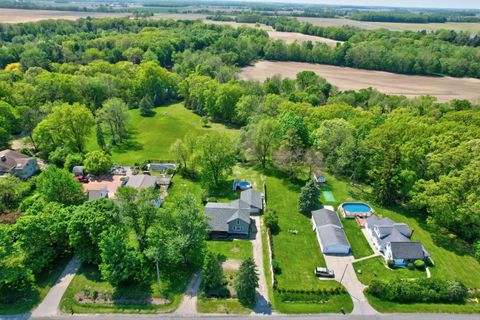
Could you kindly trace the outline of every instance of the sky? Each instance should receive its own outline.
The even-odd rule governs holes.
[[[405,7],[439,8],[463,8],[480,9],[480,0],[271,0],[261,1],[257,0],[256,2],[279,2],[302,3],[328,4],[341,5],[375,6]]]

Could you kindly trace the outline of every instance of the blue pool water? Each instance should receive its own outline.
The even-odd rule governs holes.
[[[239,183],[239,186],[242,188],[250,188],[251,186],[250,182],[246,181],[243,181]]]
[[[371,211],[371,207],[366,204],[362,203],[346,203],[341,206],[346,210],[346,211],[354,213],[367,213]]]

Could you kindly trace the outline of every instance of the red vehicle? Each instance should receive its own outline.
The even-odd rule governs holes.
[[[80,182],[84,183],[88,183],[89,181],[87,177],[85,176],[81,176],[82,175],[78,176],[73,177]]]

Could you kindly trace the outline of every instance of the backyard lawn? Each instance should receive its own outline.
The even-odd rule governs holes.
[[[163,273],[160,291],[154,278],[150,285],[131,285],[120,287],[114,287],[107,282],[102,280],[97,267],[90,265],[83,265],[69,286],[61,301],[60,307],[63,312],[70,313],[146,313],[169,312],[175,310],[181,301],[184,291],[193,271],[189,269],[172,271],[168,276]]]
[[[221,260],[232,259],[237,259],[244,260],[252,256],[252,243],[248,240],[208,240],[207,243],[207,248],[212,252],[218,254]]]
[[[136,163],[142,163],[147,160],[165,160],[172,159],[170,152],[170,147],[177,139],[182,138],[188,133],[193,133],[198,135],[202,135],[212,131],[216,131],[224,133],[232,137],[238,136],[239,130],[228,129],[225,125],[215,123],[211,123],[209,128],[204,128],[201,117],[184,107],[182,103],[178,103],[167,106],[154,108],[155,115],[151,117],[142,117],[138,109],[130,110],[130,120],[131,136],[128,141],[121,145],[112,149],[112,159],[114,163],[128,165],[132,165]],[[87,150],[95,150],[99,148],[96,142],[95,130],[93,130],[87,146]]]

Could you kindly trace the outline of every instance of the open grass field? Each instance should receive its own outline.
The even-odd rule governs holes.
[[[216,299],[204,298],[200,297],[197,302],[197,311],[201,313],[229,314],[247,314],[251,313],[251,309],[242,306],[238,299]]]
[[[0,23],[19,23],[34,22],[42,20],[52,19],[56,19],[75,20],[80,18],[89,16],[94,18],[109,17],[123,17],[128,15],[128,13],[112,13],[90,12],[63,11],[47,10],[37,10],[15,9],[10,9],[0,8]]]
[[[383,261],[383,257],[379,256],[353,263],[353,267],[355,271],[361,270],[361,274],[357,272],[357,276],[362,283],[366,285],[370,284],[372,280],[378,280],[389,281],[394,280],[398,278],[407,278],[411,279],[418,278],[426,278],[427,276],[425,271],[417,270],[419,269],[412,270],[400,268],[393,270],[386,267]]]
[[[130,118],[131,136],[129,140],[122,145],[112,149],[112,158],[113,162],[119,164],[132,165],[136,163],[142,163],[147,160],[167,160],[172,158],[170,151],[170,147],[176,140],[184,137],[187,133],[191,132],[202,135],[212,131],[218,131],[232,137],[237,137],[239,133],[238,130],[229,129],[225,126],[220,124],[212,123],[210,127],[204,129],[201,117],[195,114],[190,110],[186,109],[181,102],[163,107],[158,107],[154,109],[155,115],[151,117],[142,117],[138,109],[134,109],[130,111]],[[99,149],[96,142],[94,130],[92,130],[92,134],[87,147],[89,151]]]
[[[83,265],[70,284],[61,301],[60,308],[63,312],[70,313],[146,313],[169,312],[175,310],[181,301],[184,291],[193,271],[188,269],[182,270],[176,270],[167,276],[164,276],[161,282],[161,291],[153,278],[150,285],[132,285],[121,287],[113,287],[107,282],[102,280],[97,267],[89,265]],[[107,304],[103,300],[99,302],[88,300],[79,301],[78,297],[85,294],[86,291],[92,292],[97,292],[99,297],[103,295],[111,296],[112,302]],[[162,302],[164,298],[169,300]]]
[[[401,23],[381,22],[359,21],[342,18],[326,18],[304,17],[296,18],[303,22],[308,22],[314,25],[328,27],[353,26],[362,29],[370,30],[382,28],[394,31],[402,31],[406,30],[417,31],[422,30],[433,31],[442,29],[446,29],[458,31],[465,31],[473,33],[480,33],[480,23],[430,23],[426,24],[418,23]]]
[[[277,74],[283,77],[290,78],[295,78],[297,73],[306,70],[313,71],[337,87],[341,90],[358,90],[364,88],[372,87],[386,94],[399,95],[403,95],[409,97],[415,97],[425,95],[431,95],[436,97],[440,101],[448,101],[454,99],[467,99],[473,102],[480,102],[480,79],[466,78],[437,77],[417,76],[397,74],[386,72],[308,63],[290,62],[259,61],[253,65],[243,68],[240,74],[240,78],[246,80],[254,80],[263,81],[267,78]]]
[[[221,260],[232,259],[237,259],[244,260],[252,256],[252,243],[248,240],[208,240],[207,243],[207,248],[212,252],[218,254]]]
[[[22,299],[23,301],[16,303],[0,303],[0,315],[5,314],[19,314],[27,312],[31,310],[42,301],[56,281],[69,261],[71,257],[63,257],[52,263],[52,269],[44,272],[37,276],[37,282],[35,286],[31,291],[24,294],[17,299]]]

